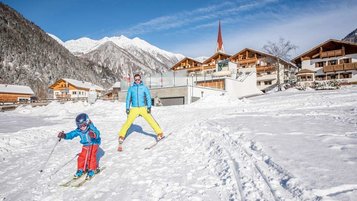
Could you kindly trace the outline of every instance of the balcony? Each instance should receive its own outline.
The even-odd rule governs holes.
[[[320,57],[322,58],[326,58],[333,57],[342,56],[343,54],[343,50],[341,49],[337,50],[333,50],[329,51],[321,52]]]
[[[257,66],[256,68],[257,72],[265,72],[270,71],[274,71],[277,69],[273,66]]]
[[[246,59],[242,59],[238,60],[239,65],[240,64],[244,64],[255,63],[257,62],[257,58],[248,58]]]
[[[344,66],[344,70],[357,70],[357,62],[353,62],[355,63],[345,63]]]
[[[334,65],[330,65],[323,67],[323,71],[324,73],[329,72],[343,71],[350,70],[357,70],[357,62],[353,62],[355,63],[349,63]]]
[[[186,69],[188,72],[194,72],[206,70],[213,69],[217,68],[216,67],[216,65],[209,65],[207,66],[199,66],[193,67]]]

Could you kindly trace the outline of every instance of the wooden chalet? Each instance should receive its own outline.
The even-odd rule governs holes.
[[[119,97],[118,98],[119,94],[119,93],[121,90],[120,82],[116,82],[109,90],[107,93],[105,93],[103,97],[106,99],[115,100],[117,100]]]
[[[172,67],[171,66],[171,70],[175,71],[184,70],[194,71],[194,70],[198,69],[202,66],[202,62],[200,62],[188,57],[186,57],[177,63]]]
[[[34,92],[33,91],[30,87],[26,86],[16,85],[0,84],[0,103],[6,103],[25,102],[30,101],[32,96],[34,96]]]
[[[53,94],[54,98],[59,99],[83,98],[88,98],[90,89],[91,90],[95,90],[98,94],[100,94],[105,90],[101,87],[96,85],[89,82],[75,80],[73,79],[64,78],[59,80],[58,80],[53,84],[49,87],[49,88],[53,90]]]
[[[307,80],[304,76],[305,73],[299,73],[297,75],[299,81],[311,81],[309,82],[328,80],[341,80],[351,83],[357,83],[357,44],[333,39],[330,39],[318,45],[304,53],[293,59],[292,61],[300,67],[301,71],[305,72],[306,69],[314,72],[314,76]]]

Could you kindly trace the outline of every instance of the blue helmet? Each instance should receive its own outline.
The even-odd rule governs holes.
[[[84,125],[88,126],[90,124],[90,120],[87,114],[83,113],[79,114],[76,118],[76,124],[79,129],[82,125]]]

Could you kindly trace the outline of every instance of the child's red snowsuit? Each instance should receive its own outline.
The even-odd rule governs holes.
[[[80,154],[79,153],[77,168],[79,171],[80,169],[85,171],[86,170],[86,166],[89,170],[96,170],[97,168],[97,157],[96,157],[99,145],[97,144],[92,144],[94,145],[84,146],[83,145],[82,150]]]
[[[97,153],[99,146],[101,142],[100,134],[99,130],[95,127],[93,123],[92,122],[88,125],[88,129],[84,131],[82,131],[78,128],[66,134],[64,139],[72,139],[78,136],[81,138],[80,143],[83,144],[82,150],[78,158],[77,169],[80,170],[86,171],[87,170],[96,170],[98,166],[97,161]],[[91,138],[89,135],[90,131],[95,133],[95,138]]]

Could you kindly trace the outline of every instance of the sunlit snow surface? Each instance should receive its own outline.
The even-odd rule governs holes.
[[[329,91],[301,91],[289,90],[241,100],[233,99],[223,96],[205,98],[190,105],[152,108],[152,114],[166,133],[174,133],[151,150],[143,150],[155,141],[154,133],[147,123],[140,117],[134,122],[124,143],[124,152],[116,152],[118,131],[126,119],[124,103],[99,101],[92,105],[83,102],[61,104],[54,102],[44,107],[21,107],[14,111],[0,113],[0,200],[167,200],[336,200],[357,200],[357,87],[345,87],[339,90]],[[76,159],[66,164],[82,149],[78,139],[59,142],[47,164],[44,164],[57,141],[56,135],[60,130],[69,131],[75,128],[74,118],[81,112],[87,112],[101,133],[102,139],[100,165],[107,167],[104,171],[80,188],[58,186],[69,179],[76,171]]]

